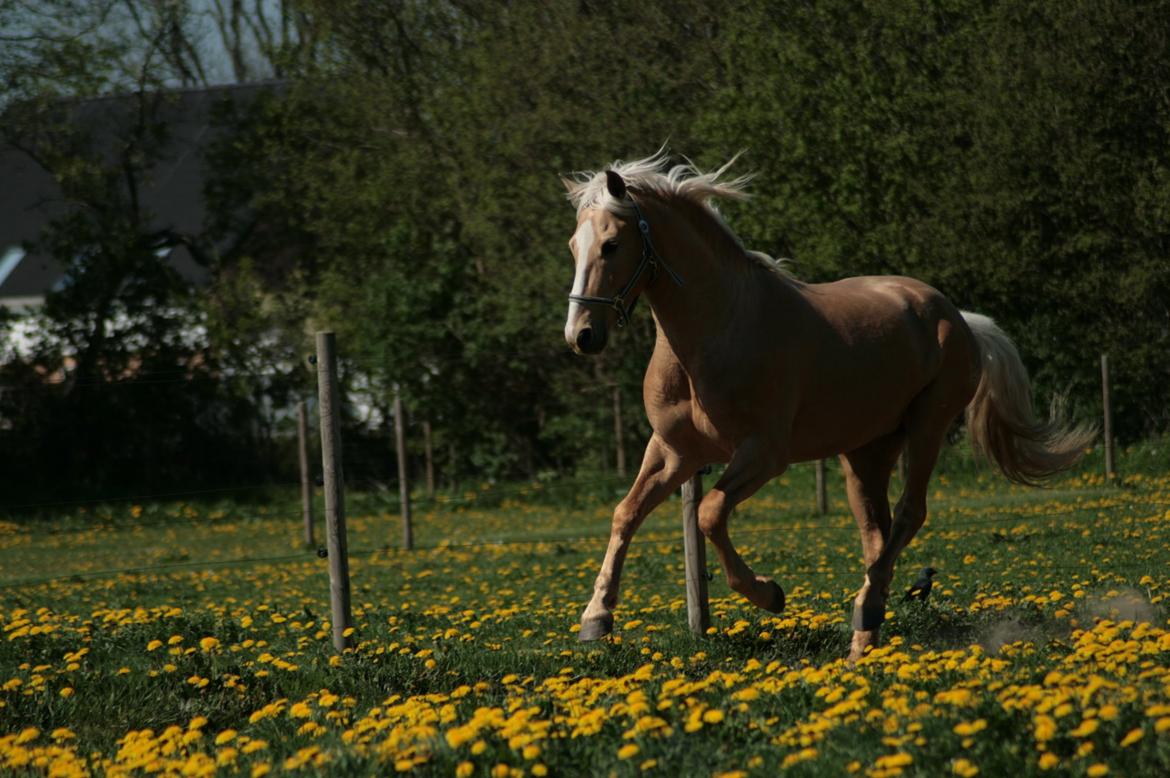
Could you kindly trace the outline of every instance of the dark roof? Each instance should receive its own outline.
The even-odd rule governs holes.
[[[179,90],[163,93],[158,114],[167,128],[168,139],[159,160],[149,174],[140,195],[146,209],[153,215],[151,229],[171,228],[186,233],[199,234],[205,225],[204,181],[204,151],[221,130],[214,121],[218,104],[247,102],[263,92],[281,88],[277,83],[256,84],[191,90]],[[54,179],[24,152],[0,141],[0,255],[14,247],[35,242],[50,220],[63,214],[68,208]],[[135,112],[135,95],[120,95],[62,103],[72,120],[92,137],[94,149],[112,150]],[[0,299],[16,297],[41,297],[62,279],[64,270],[55,258],[31,250],[6,278],[0,280]],[[207,273],[184,249],[173,251],[168,259],[179,273],[196,284],[205,280]]]

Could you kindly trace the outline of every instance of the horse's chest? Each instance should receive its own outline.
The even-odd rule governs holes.
[[[697,398],[693,394],[667,403],[648,404],[647,411],[652,426],[658,435],[677,449],[699,451],[713,461],[727,461],[743,436],[744,421],[735,410],[733,403],[714,402]]]

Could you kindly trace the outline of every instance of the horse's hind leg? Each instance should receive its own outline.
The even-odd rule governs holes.
[[[581,629],[578,635],[580,641],[596,640],[611,632],[613,624],[613,611],[617,603],[622,567],[633,536],[646,516],[687,479],[698,466],[686,463],[676,451],[655,434],[648,443],[639,473],[627,496],[619,503],[614,512],[609,545],[596,581],[593,595],[581,618]]]
[[[854,451],[841,455],[840,459],[845,477],[846,489],[850,506],[860,531],[864,563],[867,568],[876,562],[884,548],[890,532],[891,520],[888,492],[890,475],[905,441],[905,434],[900,430],[871,442]],[[860,656],[867,647],[878,645],[880,626],[872,629],[854,632],[851,655]],[[864,587],[858,596],[858,601],[865,601],[868,595]]]
[[[730,587],[758,607],[777,613],[783,610],[785,602],[783,590],[770,579],[756,575],[740,556],[731,542],[728,532],[728,520],[735,506],[752,495],[766,482],[784,470],[784,463],[758,441],[746,441],[737,448],[721,478],[703,500],[698,511],[699,528],[715,547]]]
[[[903,493],[896,506],[889,535],[875,561],[868,565],[865,585],[855,601],[853,616],[854,641],[850,659],[857,660],[869,644],[864,632],[876,633],[884,619],[885,606],[897,558],[924,524],[927,513],[926,501],[928,484],[948,427],[969,401],[970,393],[965,384],[955,385],[937,381],[919,394],[911,404],[905,417],[907,478]]]

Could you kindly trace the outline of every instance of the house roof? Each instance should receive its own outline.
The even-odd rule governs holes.
[[[204,153],[211,141],[225,131],[216,121],[217,107],[225,103],[239,104],[280,86],[273,82],[256,84],[163,92],[157,113],[168,133],[159,159],[141,184],[140,200],[151,215],[150,229],[171,228],[181,232],[199,235],[204,230],[207,216],[204,198],[206,175]],[[64,279],[65,270],[59,260],[36,249],[35,244],[45,227],[54,219],[66,214],[72,206],[66,201],[54,178],[25,152],[0,140],[0,227],[0,271],[4,270],[2,258],[13,249],[25,248],[24,256],[0,276],[0,303],[41,298]],[[85,130],[97,152],[111,158],[129,121],[135,117],[137,95],[130,94],[61,103],[71,122]],[[191,283],[204,283],[208,272],[183,248],[172,251],[166,260]]]

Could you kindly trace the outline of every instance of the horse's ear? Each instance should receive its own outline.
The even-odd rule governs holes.
[[[625,181],[620,174],[613,170],[606,170],[606,179],[607,189],[610,195],[616,199],[620,200],[626,197],[627,190]]]

